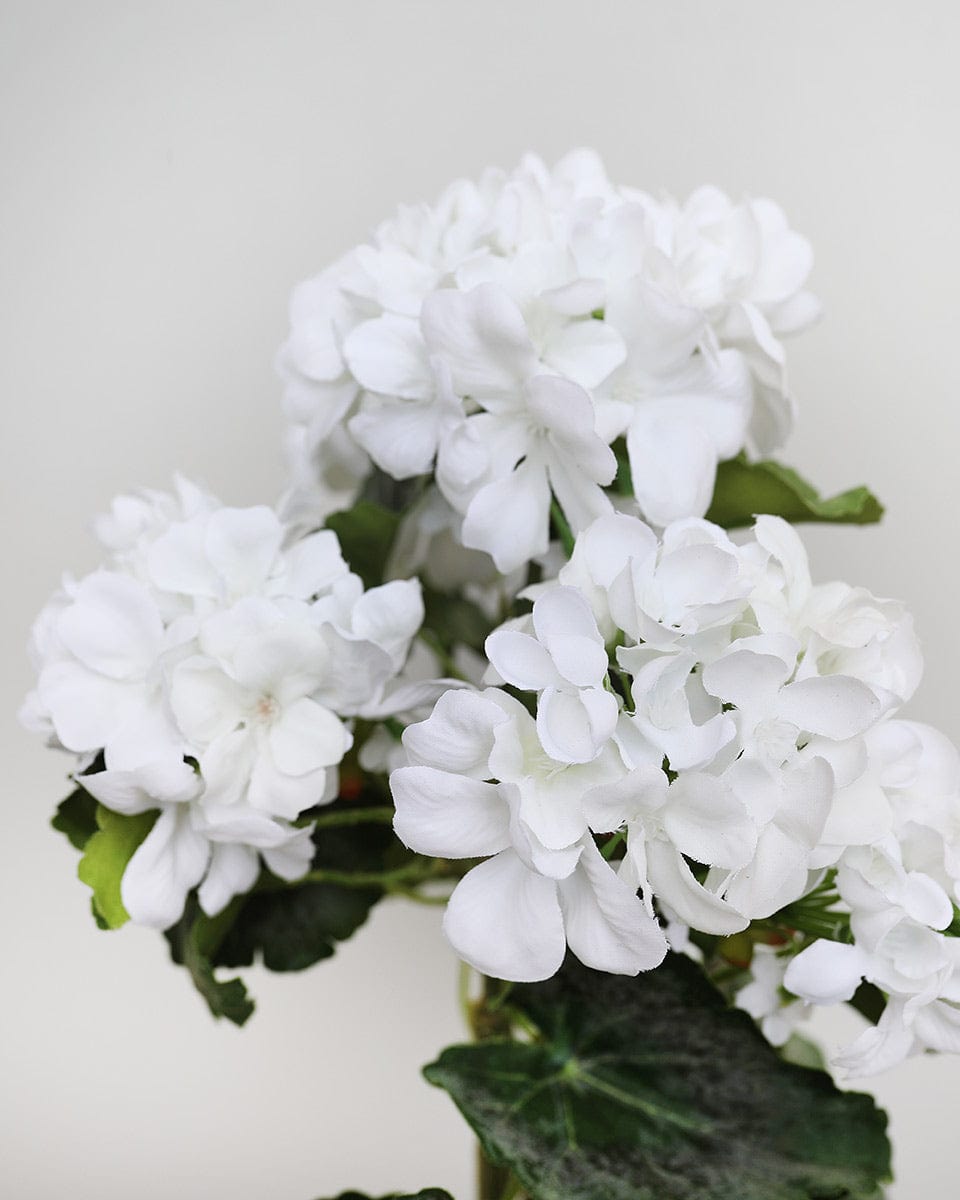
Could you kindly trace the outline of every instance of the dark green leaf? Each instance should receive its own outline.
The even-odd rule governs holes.
[[[407,1193],[394,1193],[380,1198],[380,1200],[453,1200],[449,1193],[442,1189],[428,1188],[415,1194]],[[374,1200],[368,1195],[353,1191],[340,1193],[334,1200]]]
[[[60,803],[51,822],[52,827],[65,835],[75,848],[82,851],[90,839],[97,831],[96,813],[98,805],[96,800],[80,786]]]
[[[420,1192],[391,1192],[389,1196],[380,1196],[380,1200],[454,1200],[449,1192],[444,1192],[443,1188],[426,1188]],[[365,1192],[341,1192],[334,1200],[373,1200],[372,1196],[368,1196]]]
[[[451,652],[456,644],[463,644],[481,652],[485,641],[495,624],[482,610],[470,601],[460,596],[449,595],[425,587],[423,592],[425,609],[424,628],[433,633],[445,651]]]
[[[254,1003],[248,996],[244,985],[240,979],[220,981],[216,978],[212,960],[226,932],[236,915],[236,902],[212,919],[201,912],[195,898],[191,897],[180,921],[165,933],[170,945],[171,956],[175,962],[187,968],[197,989],[206,1001],[213,1016],[229,1020],[241,1027],[254,1011]]]
[[[856,487],[828,499],[821,498],[816,490],[792,469],[772,461],[750,462],[742,456],[719,464],[713,499],[706,518],[726,528],[751,525],[756,514],[778,515],[793,523],[810,522],[831,522],[866,524],[879,521],[883,512],[882,505],[866,487]]]
[[[384,583],[384,570],[399,523],[399,515],[370,501],[360,501],[350,510],[334,514],[327,519],[326,525],[336,533],[345,559],[353,571],[360,576],[367,588]]]
[[[335,943],[351,936],[362,924],[383,893],[376,887],[353,888],[326,883],[306,883],[287,886],[267,875],[255,892],[238,900],[235,919],[219,945],[213,959],[216,964],[234,967],[249,965],[259,957],[267,968],[276,971],[300,970],[334,954]],[[389,825],[360,824],[319,829],[314,833],[315,853],[312,867],[351,872],[384,870],[386,855],[397,844]],[[346,813],[370,806],[365,802],[339,800],[316,811],[322,814]],[[378,797],[371,796],[371,804],[381,803]]]
[[[265,967],[277,972],[301,970],[333,955],[336,942],[347,939],[366,919],[372,907],[382,895],[381,890],[372,888],[356,889],[318,883],[253,894],[243,903],[237,922],[224,939],[216,955],[216,963],[232,967],[251,965],[259,954]]]
[[[78,877],[92,889],[95,910],[108,928],[117,929],[130,919],[121,899],[121,880],[126,867],[134,853],[149,833],[159,814],[155,811],[129,816],[119,814],[98,805],[96,811],[97,830],[85,844],[83,856],[78,865]]]
[[[591,972],[571,960],[552,981],[513,987],[508,1003],[541,1032],[541,1039],[530,1043],[496,1040],[447,1049],[425,1072],[428,1079],[449,1092],[479,1136],[489,1159],[509,1166],[534,1200],[867,1200],[890,1173],[885,1118],[869,1096],[840,1092],[826,1074],[783,1062],[744,1012],[730,1009],[693,961],[672,955],[661,967],[634,979]]]

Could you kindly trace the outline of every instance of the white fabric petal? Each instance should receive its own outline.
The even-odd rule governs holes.
[[[657,839],[647,843],[645,849],[646,875],[653,893],[672,909],[678,919],[693,928],[703,932],[726,936],[746,928],[750,921],[730,904],[698,882],[678,849],[667,842]]]
[[[426,766],[412,766],[397,769],[391,774],[390,785],[396,807],[394,828],[402,843],[419,853],[444,858],[481,857],[498,853],[509,845],[510,811],[497,785],[452,774]]]
[[[208,916],[215,916],[224,909],[234,896],[245,893],[252,888],[259,874],[259,857],[254,849],[240,844],[220,842],[213,844],[208,871],[198,891],[199,905]]]
[[[268,735],[270,749],[276,768],[288,775],[303,775],[322,767],[332,766],[340,762],[353,743],[353,736],[335,713],[306,697],[285,706],[272,723]]]
[[[104,747],[120,724],[129,705],[141,698],[142,689],[138,686],[107,678],[77,663],[65,661],[52,663],[41,671],[38,683],[38,695],[52,722],[58,739],[64,747],[77,753],[87,753]]]
[[[483,974],[491,977],[519,982],[535,982],[552,977],[562,964],[566,948],[563,919],[555,882],[529,870],[512,850],[508,849],[474,868],[459,882],[450,899],[443,920],[444,932],[459,956]]]
[[[545,362],[559,373],[584,388],[595,388],[613,372],[626,359],[626,349],[620,333],[606,321],[588,319],[568,323],[548,340],[542,355]]]
[[[584,596],[577,589],[561,586],[550,587],[533,605],[532,621],[539,641],[549,652],[561,675],[572,684],[581,687],[599,686],[606,673],[608,664],[607,654],[592,611]]]
[[[403,744],[414,763],[424,763],[456,774],[481,779],[490,778],[489,760],[494,744],[494,729],[509,719],[504,709],[484,695],[470,691],[449,691],[439,698],[428,720],[408,726],[403,735]]]
[[[349,572],[342,555],[336,534],[331,530],[320,530],[305,537],[294,543],[284,554],[283,592],[299,599],[307,599],[324,591]]]
[[[380,468],[395,479],[404,480],[429,472],[437,451],[441,412],[435,403],[428,401],[413,401],[385,402],[368,396],[357,414],[348,421],[349,431]]]
[[[312,838],[313,825],[305,828],[289,832],[278,845],[264,847],[261,852],[268,867],[274,875],[288,882],[292,882],[301,878],[310,868],[314,853]]]
[[[201,879],[207,867],[211,848],[206,839],[193,828],[188,806],[174,805],[164,809],[147,837],[131,857],[121,880],[121,897],[123,904],[134,923],[164,930],[174,924],[182,914],[187,894]]]
[[[486,639],[484,648],[488,659],[504,681],[524,690],[540,691],[548,687],[560,685],[563,681],[547,651],[536,638],[517,630],[499,629],[491,633]]]
[[[457,395],[472,397],[482,402],[487,397],[508,395],[516,390],[519,382],[533,373],[536,367],[536,358],[520,310],[501,288],[494,284],[484,283],[465,293],[443,289],[425,298],[421,315],[421,326],[430,353],[440,355],[449,365]]]
[[[778,715],[803,730],[835,740],[842,740],[863,732],[878,719],[881,713],[881,705],[875,694],[864,683],[849,677],[837,675],[808,678],[788,685],[782,691],[778,706]]]
[[[399,668],[406,656],[410,641],[419,629],[424,616],[421,585],[418,579],[392,581],[366,591],[352,608],[352,629],[354,634],[376,644],[388,653]]]
[[[537,729],[541,744],[550,757],[564,763],[586,763],[594,760],[616,729],[619,713],[618,701],[613,694],[597,688],[573,692],[547,688],[540,698],[537,714]]]
[[[195,747],[205,747],[217,738],[235,729],[243,720],[250,702],[248,694],[216,664],[205,658],[195,657],[178,664],[173,673],[170,685],[170,705],[179,728]]]
[[[650,916],[632,888],[619,878],[589,837],[584,839],[583,850],[577,870],[558,884],[567,940],[573,953],[587,966],[612,973],[630,975],[654,968],[662,962],[668,949],[666,939],[656,920]]]
[[[374,319],[363,322],[351,331],[345,340],[343,350],[350,371],[365,389],[386,395],[416,400],[428,398],[434,388],[428,353],[416,320],[386,312]]]
[[[202,790],[202,782],[195,769],[181,760],[155,762],[133,771],[105,771],[75,777],[80,786],[108,809],[128,815],[140,813],[156,808],[163,803],[184,803],[196,798]]]
[[[809,1002],[820,1005],[840,1003],[851,999],[868,967],[868,956],[857,946],[819,939],[789,962],[784,977],[784,988]]]
[[[118,679],[142,677],[152,666],[161,648],[163,628],[156,602],[147,589],[135,579],[108,571],[98,571],[84,579],[78,586],[72,603],[61,612],[57,621],[57,633],[64,646],[84,664],[103,675]]]
[[[508,574],[537,556],[546,553],[549,543],[549,523],[550,493],[545,466],[534,460],[528,459],[504,479],[497,480],[481,488],[469,504],[462,527],[462,543],[469,548],[483,550],[490,554],[501,573]]]
[[[679,776],[669,788],[663,816],[664,830],[682,853],[703,864],[728,868],[742,867],[752,858],[756,848],[756,829],[743,805],[719,778],[700,773],[690,773]]]
[[[205,547],[207,558],[224,584],[228,595],[242,595],[257,591],[265,582],[278,557],[284,536],[284,528],[273,510],[265,506],[255,506],[242,509],[225,507],[212,512],[206,528]]]
[[[627,433],[627,447],[634,493],[643,515],[654,525],[664,526],[677,519],[690,516],[704,516],[713,494],[717,461],[716,453],[708,436],[696,426],[646,414],[642,405],[638,410]]]

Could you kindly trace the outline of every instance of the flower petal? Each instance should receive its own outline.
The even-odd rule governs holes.
[[[508,849],[474,868],[457,885],[448,904],[443,921],[444,932],[458,954],[480,972],[491,977],[520,982],[534,982],[550,978],[561,966],[566,948],[563,920],[555,882],[529,870],[512,850]]]
[[[413,766],[396,769],[390,777],[390,785],[396,807],[394,829],[401,841],[418,853],[447,858],[480,857],[497,853],[509,845],[510,813],[497,785],[455,775],[426,766]]]
[[[633,889],[619,877],[598,851],[591,838],[586,837],[577,870],[558,884],[567,940],[574,954],[588,967],[617,974],[634,975],[657,966],[663,961],[668,949],[666,939],[656,920],[649,915]]]
[[[174,805],[164,809],[147,837],[131,857],[121,880],[121,899],[132,920],[138,924],[166,930],[182,916],[187,893],[203,878],[210,855],[210,847],[206,838],[195,830],[192,824],[189,805]]]

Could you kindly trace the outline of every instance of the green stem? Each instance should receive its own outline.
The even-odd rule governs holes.
[[[473,1037],[478,1041],[498,1037],[509,1037],[511,1030],[510,1016],[500,1009],[504,998],[504,983],[482,976],[482,989],[480,997],[475,1000],[470,997],[470,968],[466,967],[466,972],[461,971],[460,993],[462,1005]],[[498,1165],[489,1159],[484,1152],[481,1144],[477,1145],[477,1170],[478,1200],[510,1200],[519,1194],[519,1184],[508,1167]]]
[[[402,891],[412,885],[433,880],[456,877],[446,861],[429,859],[417,861],[389,871],[379,872],[354,872],[323,868],[314,869],[297,881],[301,883],[328,883],[346,887],[380,887],[387,891],[394,890]]]

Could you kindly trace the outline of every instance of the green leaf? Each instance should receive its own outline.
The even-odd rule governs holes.
[[[399,515],[373,502],[364,500],[359,502],[350,510],[334,514],[327,519],[326,526],[337,534],[344,557],[353,571],[360,576],[367,588],[382,584],[384,570],[400,520]]]
[[[187,968],[197,989],[206,1001],[212,1015],[216,1018],[225,1018],[241,1027],[254,1011],[254,1003],[248,996],[243,982],[237,978],[221,981],[216,978],[212,959],[236,915],[236,901],[215,917],[211,918],[202,913],[195,898],[190,897],[181,921],[165,932],[173,961]]]
[[[462,644],[482,652],[484,643],[495,624],[480,608],[462,596],[450,595],[424,587],[423,592],[425,610],[424,629],[432,632],[444,650],[450,653],[457,644]]]
[[[78,878],[92,888],[94,908],[108,929],[118,928],[130,920],[122,902],[120,888],[122,876],[133,854],[149,833],[159,814],[155,811],[129,816],[118,814],[98,804],[96,811],[96,822],[98,829],[85,844],[85,852],[78,865]]]
[[[429,1081],[447,1090],[479,1136],[488,1158],[511,1168],[533,1200],[867,1200],[889,1174],[890,1153],[885,1134],[886,1119],[869,1096],[840,1092],[825,1073],[784,1063],[745,1013],[730,1009],[694,962],[672,954],[660,968],[632,979],[593,972],[570,960],[559,975],[545,983],[514,986],[508,1004],[542,1035],[531,1043],[498,1039],[448,1049],[424,1071]]]
[[[792,469],[772,461],[749,462],[742,456],[719,463],[713,499],[706,518],[726,528],[751,525],[756,514],[774,514],[792,522],[832,522],[865,524],[878,522],[883,514],[883,506],[865,486],[856,487],[828,499],[821,498],[817,491]]]
[[[382,891],[372,888],[356,889],[318,883],[270,892],[254,893],[243,904],[237,922],[225,938],[216,955],[217,964],[233,967],[251,965],[258,956],[269,970],[280,972],[301,970],[335,954],[335,942],[345,940],[363,924],[374,904],[380,899]]]
[[[65,835],[75,848],[82,851],[98,829],[96,816],[98,805],[97,801],[80,786],[60,803],[51,822],[52,827]]]
[[[326,883],[301,883],[288,886],[266,874],[258,890],[238,899],[235,920],[221,941],[213,959],[216,964],[233,967],[251,965],[258,957],[270,971],[298,971],[333,955],[336,943],[350,937],[365,921],[372,907],[382,898],[383,890],[377,887],[349,887]],[[312,866],[347,872],[381,871],[385,866],[387,853],[397,844],[389,825],[361,824],[319,828],[314,835],[315,852]],[[341,800],[317,810],[322,815],[356,812],[379,803],[379,797],[371,796],[372,804]]]

